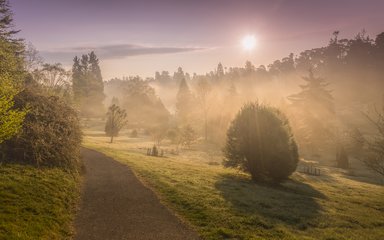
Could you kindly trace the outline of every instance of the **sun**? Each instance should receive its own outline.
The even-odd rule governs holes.
[[[242,45],[244,50],[249,51],[253,50],[255,48],[256,44],[256,39],[254,35],[246,35],[242,40]]]

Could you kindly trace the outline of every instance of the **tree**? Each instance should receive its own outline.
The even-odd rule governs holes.
[[[24,47],[20,39],[15,39],[13,35],[19,32],[13,29],[13,15],[9,7],[8,1],[4,0],[0,0],[0,143],[14,136],[21,129],[24,118],[26,114],[26,109],[14,109],[14,98],[17,93],[20,92],[25,76],[24,67],[24,60],[21,53]]]
[[[382,112],[377,112],[377,116],[375,119],[367,115],[366,116],[369,122],[372,124],[376,131],[376,135],[369,139],[366,139],[366,143],[368,147],[368,150],[363,159],[364,163],[368,169],[384,177],[384,107]]]
[[[4,150],[5,156],[8,161],[25,163],[37,166],[62,167],[68,169],[77,170],[79,166],[81,135],[81,131],[79,121],[75,110],[73,109],[65,102],[57,96],[46,96],[37,94],[34,89],[26,89],[15,96],[15,109],[22,110],[28,106],[29,110],[26,116],[20,133],[8,140],[4,142]]]
[[[315,76],[312,70],[309,71],[309,76],[303,78],[306,83],[305,85],[300,85],[302,91],[296,94],[291,95],[287,98],[291,101],[292,119],[294,119],[295,132],[299,138],[298,138],[303,145],[308,145],[309,148],[314,151],[319,145],[323,145],[329,138],[333,136],[332,131],[331,121],[334,117],[334,106],[333,97],[330,91],[325,88],[328,86],[324,79]]]
[[[176,98],[176,117],[179,123],[184,124],[188,123],[189,119],[190,121],[191,112],[193,112],[193,96],[185,79],[183,78],[180,83],[178,92]]]
[[[216,74],[217,74],[217,78],[220,79],[224,77],[224,69],[222,64],[220,62],[217,67]]]
[[[342,144],[338,144],[337,149],[336,155],[336,159],[337,167],[340,168],[347,169],[349,166],[349,160],[348,155],[343,145]]]
[[[169,113],[158,96],[157,96],[154,88],[149,85],[148,81],[144,81],[139,77],[130,77],[129,79],[123,80],[122,79],[120,87],[122,92],[121,107],[125,109],[128,114],[128,118],[131,123],[137,124],[143,127],[152,127],[155,125],[159,125],[168,123],[169,117]]]
[[[188,148],[190,148],[192,143],[197,139],[196,133],[194,129],[189,125],[185,125],[181,130],[180,137],[180,143]]]
[[[22,109],[18,110],[13,108],[14,103],[13,99],[15,95],[16,91],[15,90],[10,83],[10,79],[8,79],[4,76],[0,76],[0,144],[13,136],[18,133],[21,128],[26,114],[26,110]]]
[[[120,131],[127,123],[126,119],[127,117],[125,110],[120,109],[120,107],[114,104],[109,107],[107,115],[107,121],[105,127],[105,131],[107,135],[111,137],[110,142],[111,143],[113,143],[113,138],[118,136],[118,135]]]
[[[279,182],[285,179],[295,171],[299,159],[297,146],[290,129],[289,123],[284,114],[277,109],[257,103],[245,104],[232,122],[227,132],[227,141],[224,150],[225,159],[223,163],[225,167],[239,168],[244,171],[250,173],[254,181],[271,180],[275,182]]]
[[[73,65],[72,70],[73,91],[75,100],[78,104],[81,112],[85,115],[89,116],[96,115],[100,115],[100,113],[103,108],[103,101],[105,97],[104,92],[104,84],[102,78],[101,71],[99,65],[99,61],[95,53],[93,51],[86,55],[82,55],[81,59],[76,56],[73,61],[74,61]]]
[[[208,120],[209,102],[209,95],[212,89],[207,79],[203,77],[204,78],[199,78],[197,85],[197,97],[201,107],[201,111],[203,116],[204,122],[204,137],[206,141],[208,138]]]
[[[64,98],[69,97],[70,93],[70,72],[64,69],[60,63],[56,63],[54,64],[43,64],[41,69],[36,69],[32,74],[35,81],[40,84],[41,88],[45,90],[45,92],[59,96]]]

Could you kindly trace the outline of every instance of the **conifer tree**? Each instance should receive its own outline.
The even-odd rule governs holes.
[[[95,53],[93,51],[86,55],[82,55],[81,60],[76,56],[74,59],[74,63],[72,68],[72,72],[73,90],[75,99],[79,106],[82,113],[87,116],[92,115],[99,115],[103,108],[103,104],[102,103],[105,97],[104,92],[104,86],[102,78],[101,71],[99,65],[99,61]]]
[[[309,76],[302,78],[305,80],[306,84],[300,86],[302,91],[296,94],[289,96],[288,99],[292,102],[291,106],[294,111],[292,115],[295,120],[295,125],[296,133],[301,141],[308,145],[311,151],[317,150],[319,146],[322,145],[333,136],[332,131],[332,121],[334,117],[334,106],[333,97],[330,90],[327,90],[328,83],[323,79],[319,77],[315,77],[313,71],[309,70]]]
[[[22,84],[25,77],[24,68],[24,60],[21,54],[24,46],[20,39],[15,39],[13,35],[19,32],[13,29],[13,15],[7,0],[0,0],[0,143],[16,134],[21,128],[26,112],[25,110],[17,110],[13,109],[14,103],[13,98],[21,89]]]

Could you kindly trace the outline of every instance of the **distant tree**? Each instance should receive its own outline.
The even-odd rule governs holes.
[[[299,159],[298,154],[298,150],[292,134],[290,128],[287,118],[277,109],[257,103],[251,103],[244,106],[237,115],[231,124],[227,132],[227,141],[224,150],[225,157],[224,162],[225,167],[239,168],[251,174],[253,180],[258,181],[271,180],[275,182],[279,182],[285,179],[295,171]]]
[[[180,125],[181,124],[185,124],[189,122],[190,120],[191,115],[193,111],[193,96],[185,79],[183,78],[180,83],[178,92],[176,98],[176,117]]]
[[[180,84],[180,82],[184,79],[185,81],[185,75],[183,69],[180,67],[178,67],[177,72],[174,73],[173,78],[173,79],[176,84]]]
[[[153,127],[149,130],[151,134],[152,138],[156,145],[160,146],[161,142],[165,139],[167,135],[168,127],[166,124],[161,124],[163,125],[158,125],[154,127]]]
[[[168,111],[163,104],[159,97],[157,96],[154,88],[150,86],[148,82],[143,80],[139,77],[132,77],[128,79],[123,81],[120,88],[121,88],[123,95],[121,99],[121,107],[127,111],[129,120],[132,124],[133,123],[137,124],[143,127],[149,127],[149,128],[154,126],[168,123],[170,115]]]
[[[126,119],[127,117],[125,110],[120,109],[120,107],[116,105],[111,105],[108,110],[107,117],[107,121],[105,127],[105,129],[106,135],[111,137],[110,142],[110,143],[114,143],[113,142],[114,137],[117,137],[120,131],[127,123]]]
[[[196,132],[195,131],[190,125],[186,125],[181,129],[180,136],[180,143],[188,148],[190,148],[192,144],[197,138]]]
[[[312,70],[309,71],[309,76],[303,78],[307,84],[304,85],[300,85],[302,91],[296,94],[291,95],[287,98],[291,101],[291,106],[293,111],[291,115],[295,126],[295,131],[301,142],[309,146],[309,147],[313,152],[319,144],[315,143],[314,140],[323,144],[324,144],[326,140],[333,136],[332,131],[331,121],[334,117],[334,106],[333,97],[330,90],[325,89],[328,85],[323,78],[315,77]]]
[[[369,139],[365,140],[368,147],[368,151],[363,158],[364,163],[368,169],[384,177],[384,107],[382,112],[377,112],[377,116],[374,118],[367,115],[366,116],[369,122],[372,124],[376,131],[375,135]]]
[[[43,63],[43,59],[39,54],[39,53],[36,48],[31,44],[33,43],[29,43],[26,48],[24,53],[25,65],[25,70],[30,73],[39,68]]]
[[[208,112],[210,107],[210,103],[209,96],[212,90],[212,88],[210,84],[206,78],[200,78],[197,83],[197,97],[200,104],[201,110],[203,116],[204,122],[204,137],[206,141],[208,138]]]
[[[60,96],[65,97],[70,95],[70,72],[64,69],[60,63],[56,63],[54,64],[43,64],[41,69],[36,69],[32,74],[35,81],[40,84],[40,85],[46,92]]]
[[[216,73],[218,78],[219,79],[223,78],[225,73],[224,74],[224,69],[222,64],[220,62],[217,67]]]
[[[80,110],[83,114],[88,116],[93,115],[100,115],[100,112],[103,108],[103,101],[105,97],[104,92],[104,84],[102,79],[101,72],[99,65],[99,61],[95,53],[93,51],[86,55],[82,55],[81,60],[76,56],[73,61],[75,61],[73,65],[72,70],[73,91],[75,100],[78,104],[80,106]]]
[[[346,169],[349,168],[349,160],[348,155],[343,145],[342,144],[338,144],[337,149],[336,155],[336,159],[337,167],[340,168]]]
[[[251,63],[253,62],[247,61],[246,60],[244,71],[245,69],[245,74],[248,75],[249,75],[255,72],[255,66]]]

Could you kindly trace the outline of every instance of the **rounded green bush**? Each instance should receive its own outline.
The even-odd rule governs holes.
[[[30,90],[25,90],[14,97],[15,108],[23,109],[27,107],[28,111],[26,116],[20,133],[3,144],[3,149],[5,160],[8,161],[25,163],[37,166],[41,166],[60,167],[68,169],[76,169],[79,165],[81,137],[81,131],[76,111],[65,102],[58,97],[40,95]]]
[[[249,103],[242,108],[232,122],[227,132],[227,139],[224,151],[225,156],[224,163],[225,167],[239,168],[251,174],[253,180],[258,181],[270,181],[279,182],[287,178],[295,171],[299,159],[297,146],[294,140],[288,120],[282,112],[275,108],[257,103]]]

